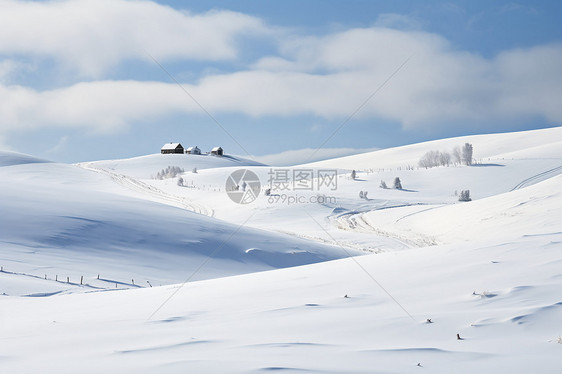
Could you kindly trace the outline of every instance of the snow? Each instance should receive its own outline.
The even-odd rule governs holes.
[[[164,150],[175,150],[179,145],[180,147],[180,143],[167,143],[163,145],[161,149]]]
[[[391,213],[380,211],[373,211],[366,213],[363,217],[368,225],[390,231],[398,231],[397,235],[406,235],[411,232],[432,237],[442,243],[452,243],[460,241],[489,240],[509,239],[521,235],[529,236],[562,233],[562,220],[559,216],[562,211],[562,195],[559,187],[562,183],[562,175],[558,175],[540,183],[526,188],[486,198],[468,203],[445,206],[437,206],[433,209],[418,207],[397,208]],[[523,223],[520,217],[526,217]],[[450,224],[457,221],[457,225]]]
[[[25,164],[0,168],[0,188],[3,198],[0,202],[0,208],[4,218],[0,230],[1,256],[0,261],[4,269],[54,279],[57,275],[63,279],[69,276],[72,282],[84,275],[93,286],[100,287],[97,281],[91,279],[99,274],[118,283],[132,284],[131,278],[146,286],[148,280],[156,285],[181,282],[190,274],[199,279],[266,270],[282,267],[299,265],[345,257],[340,249],[279,234],[242,227],[243,222],[227,223],[182,209],[134,197],[123,187],[104,174],[96,173],[74,166],[51,163]],[[212,259],[202,270],[196,271],[209,255]],[[249,247],[260,248],[259,252],[245,253]]]
[[[112,160],[83,163],[80,166],[85,166],[110,170],[117,173],[127,175],[135,178],[148,179],[155,177],[158,172],[169,166],[176,166],[182,168],[186,171],[192,171],[195,167],[199,170],[222,167],[237,166],[241,167],[250,166],[259,166],[264,164],[237,156],[226,155],[222,156],[216,156],[208,154],[203,154],[199,155],[193,154],[152,154],[154,155],[143,156],[122,160]]]
[[[0,213],[0,260],[1,368],[7,372],[261,373],[266,372],[304,373],[407,373],[425,371],[437,373],[557,372],[562,364],[561,318],[562,254],[562,127],[527,132],[471,136],[425,143],[319,162],[288,169],[338,169],[338,189],[319,191],[274,191],[273,197],[260,194],[255,202],[245,205],[234,204],[225,193],[225,182],[231,172],[245,167],[257,173],[265,190],[271,168],[242,158],[187,155],[151,155],[138,158],[67,165],[34,161],[34,157],[0,152]],[[473,144],[477,165],[419,169],[416,162],[427,150],[449,150],[466,142]],[[182,167],[184,186],[177,185],[177,178],[155,180],[150,177],[169,166]],[[378,188],[382,179],[391,187],[394,177],[400,177],[404,190]],[[459,202],[456,193],[470,188],[473,202]],[[336,198],[321,204],[309,202],[320,194]],[[359,171],[355,180],[349,178],[350,169]],[[359,191],[368,191],[368,199],[359,199]],[[302,197],[301,203],[289,203],[287,199]]]
[[[522,158],[559,158],[562,144],[562,126],[553,128],[520,132],[496,134],[477,135],[438,140],[382,150],[311,163],[303,166],[324,167],[334,167],[344,169],[354,169],[361,170],[373,168],[377,169],[384,168],[397,168],[416,167],[420,158],[427,152],[433,150],[450,152],[457,146],[462,146],[466,143],[472,144],[474,148],[474,158],[481,163],[487,164],[491,161],[502,161],[513,157]]]
[[[35,298],[1,298],[4,322],[3,337],[11,342],[3,350],[3,368],[17,372],[43,371],[56,372],[92,371],[153,372],[171,373],[180,372],[251,373],[280,370],[291,373],[306,372],[321,373],[414,372],[418,363],[431,372],[444,373],[557,371],[561,361],[558,325],[562,312],[558,291],[561,284],[560,264],[548,260],[559,257],[560,245],[549,244],[561,235],[522,239],[518,244],[483,246],[458,245],[360,257],[358,261],[386,287],[414,317],[414,322],[395,304],[349,259],[308,266],[193,283],[183,287],[171,286],[116,292],[102,292]],[[159,310],[162,303],[173,293],[173,298]],[[457,332],[464,340],[456,340]],[[429,317],[433,323],[424,323]]]
[[[0,167],[25,164],[32,163],[44,163],[49,161],[41,159],[28,155],[15,152],[7,151],[0,151]]]

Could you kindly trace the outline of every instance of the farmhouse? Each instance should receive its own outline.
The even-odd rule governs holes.
[[[185,153],[188,154],[201,155],[201,150],[196,146],[191,146],[185,150]]]
[[[180,143],[166,143],[161,149],[161,154],[182,154],[184,153],[184,149]]]
[[[220,147],[215,147],[211,150],[211,154],[214,155],[219,156],[223,156],[223,149]]]

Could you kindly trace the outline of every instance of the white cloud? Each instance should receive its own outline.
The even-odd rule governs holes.
[[[195,105],[176,85],[157,82],[117,81],[96,81],[79,83],[69,87],[45,91],[36,91],[29,88],[17,86],[0,86],[0,129],[6,132],[32,130],[44,127],[82,127],[98,132],[115,132],[136,121],[166,115],[172,112],[191,111],[198,109]]]
[[[0,61],[0,81],[4,81],[18,69],[18,63],[12,60],[9,59],[7,60]]]
[[[69,136],[64,135],[60,138],[57,143],[47,150],[44,152],[47,154],[57,154],[65,150],[68,144],[69,140]]]
[[[548,120],[554,122],[562,122],[562,107],[560,103],[562,99],[562,67],[560,63],[562,59],[562,44],[556,44],[524,49],[511,50],[500,54],[495,62],[498,75],[503,83],[497,96],[496,110],[500,113],[509,111],[518,116],[543,116]]]
[[[7,144],[5,137],[0,134],[0,150],[5,151],[11,151],[12,149],[12,147]]]
[[[0,34],[5,36],[0,39],[0,54],[50,58],[87,76],[99,76],[108,69],[128,59],[148,59],[147,51],[160,60],[175,59],[225,60],[237,58],[236,40],[241,36],[262,35],[268,32],[259,19],[239,13],[227,11],[214,11],[203,14],[192,14],[147,1],[101,0],[75,0],[39,2],[29,1],[1,0],[0,5]]]
[[[397,30],[379,27],[345,30],[321,37],[293,36],[280,40],[278,55],[265,56],[248,70],[204,76],[196,84],[184,86],[210,113],[240,113],[257,117],[270,115],[280,116],[314,115],[326,118],[345,119],[411,55],[411,60],[356,116],[365,118],[381,118],[393,120],[409,128],[441,127],[459,121],[487,122],[538,117],[554,122],[562,122],[562,108],[559,104],[562,97],[562,43],[505,51],[492,59],[454,49],[447,40],[438,35],[420,31]],[[237,53],[230,42],[234,36],[265,27],[258,19],[231,12],[213,12],[198,16],[187,14],[149,2],[134,2],[97,0],[81,1],[47,3],[0,1],[0,17],[14,20],[7,26],[0,21],[0,29],[16,28],[21,34],[20,43],[0,39],[0,51],[16,53],[30,50],[36,44],[42,45],[36,53],[58,54],[78,65],[84,62],[87,72],[116,63],[125,58],[139,58],[144,46],[155,49],[157,57],[178,58],[231,58]],[[81,82],[68,87],[40,91],[23,86],[0,85],[0,133],[51,127],[81,127],[95,131],[112,132],[142,120],[156,120],[160,117],[177,113],[201,113],[200,108],[174,84],[157,82],[123,81],[105,81]],[[13,25],[21,21],[16,10],[10,19],[1,10],[9,3],[17,10],[24,7],[30,19],[18,26]],[[89,58],[96,62],[89,67]]]

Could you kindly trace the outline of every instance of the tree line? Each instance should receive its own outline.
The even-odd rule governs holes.
[[[440,166],[449,166],[452,164],[464,164],[470,166],[473,162],[473,145],[469,143],[465,143],[463,147],[457,146],[450,152],[452,153],[435,150],[426,152],[421,158],[418,163],[419,166],[425,168],[430,168]]]

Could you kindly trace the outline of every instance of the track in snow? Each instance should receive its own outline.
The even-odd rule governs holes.
[[[407,236],[398,235],[395,233],[389,232],[373,226],[364,219],[364,214],[368,213],[374,210],[389,209],[415,205],[424,205],[422,204],[401,204],[394,206],[389,206],[381,208],[364,211],[348,211],[335,215],[329,216],[328,219],[333,225],[342,230],[353,231],[375,234],[375,235],[392,239],[401,245],[407,248],[424,247],[434,245],[437,243],[431,238],[412,233],[411,235]]]
[[[91,165],[91,163],[81,163],[76,165],[84,169],[107,175],[108,176],[117,183],[131,190],[145,194],[150,196],[154,199],[158,201],[197,213],[212,217],[214,214],[214,210],[202,204],[200,204],[186,198],[170,194],[141,181],[122,174],[115,173],[109,170],[96,167]]]
[[[558,167],[545,171],[530,177],[522,181],[514,187],[511,191],[517,190],[528,186],[541,181],[550,177],[552,177],[562,173],[562,166],[558,166]]]

